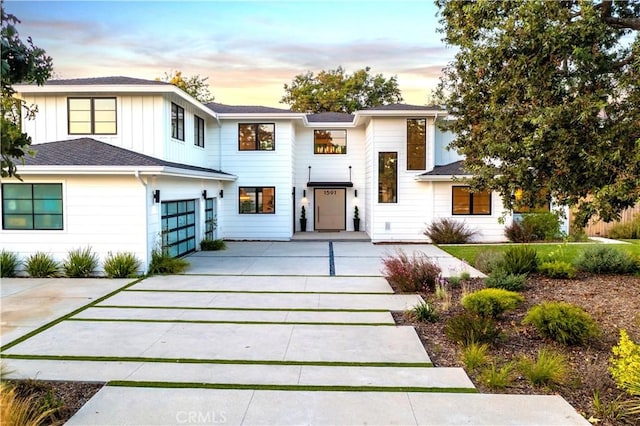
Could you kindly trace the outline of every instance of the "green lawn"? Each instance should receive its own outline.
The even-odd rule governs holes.
[[[527,244],[535,249],[542,260],[552,253],[556,254],[560,259],[571,263],[577,258],[581,251],[588,247],[603,245],[600,243],[569,243],[565,244],[561,243],[532,243]],[[477,255],[481,252],[488,250],[502,252],[515,245],[512,242],[507,244],[475,244],[453,245],[440,245],[439,248],[456,257],[463,260],[473,266]],[[610,246],[635,254],[636,256],[640,256],[640,240],[624,240],[632,244],[611,244]]]

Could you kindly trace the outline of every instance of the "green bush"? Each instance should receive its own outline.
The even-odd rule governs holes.
[[[537,357],[534,361],[528,358],[523,358],[518,364],[520,370],[523,376],[527,378],[531,383],[537,386],[546,385],[562,384],[566,379],[568,371],[568,367],[566,359],[563,355],[555,353],[543,348],[538,351]]]
[[[391,285],[397,287],[400,291],[407,292],[412,292],[426,290],[434,291],[436,280],[441,272],[440,267],[423,253],[415,253],[410,258],[403,250],[398,250],[395,256],[388,256],[382,260],[384,266],[383,275]]]
[[[576,270],[574,266],[567,262],[561,261],[550,261],[541,263],[538,267],[538,271],[542,274],[548,277],[553,278],[574,278],[576,275]]]
[[[620,339],[617,345],[612,348],[613,355],[610,359],[610,371],[618,387],[632,394],[634,390],[640,391],[640,345],[633,342],[626,331],[623,328],[620,332]],[[640,392],[635,395],[640,396]]]
[[[527,274],[511,274],[501,269],[497,269],[488,276],[484,281],[486,287],[491,288],[497,288],[512,291],[519,291],[523,289],[527,278]]]
[[[536,271],[538,263],[538,258],[536,250],[526,245],[520,245],[511,247],[504,252],[503,259],[499,266],[502,269],[508,273],[513,274],[528,274]]]
[[[516,243],[526,243],[531,242],[535,240],[534,234],[534,230],[528,225],[523,224],[522,222],[517,220],[513,220],[511,224],[505,227],[504,234],[509,241]]]
[[[428,302],[423,301],[416,305],[410,310],[410,314],[413,319],[420,322],[437,322],[438,318],[438,314],[433,304],[431,304]]]
[[[535,241],[550,240],[556,239],[561,236],[560,227],[560,221],[557,213],[547,212],[542,212],[538,213],[529,213],[523,214],[521,220],[514,220],[511,225],[505,228],[505,235],[511,242],[523,243]]]
[[[503,257],[503,253],[498,251],[492,250],[487,250],[479,253],[476,257],[474,263],[474,267],[479,270],[486,274],[490,274],[498,268],[502,261]]]
[[[495,323],[494,319],[490,317],[485,317],[469,312],[464,312],[449,319],[445,327],[445,334],[453,341],[459,343],[465,346],[475,343],[491,343],[499,336],[500,332]]]
[[[472,372],[473,371],[487,362],[488,358],[487,352],[489,348],[487,344],[472,343],[462,348],[462,360],[468,372]]]
[[[545,302],[535,306],[530,309],[523,321],[525,325],[529,324],[533,325],[542,336],[549,338],[557,342],[568,345],[582,345],[595,338],[599,335],[599,330],[596,323],[589,314],[579,307],[565,302]]]
[[[468,228],[465,222],[449,218],[440,218],[433,221],[423,233],[435,244],[459,244],[466,243],[478,232]]]
[[[636,214],[630,222],[616,223],[608,232],[608,237],[614,239],[640,239],[640,214]]]
[[[15,277],[17,272],[18,267],[20,266],[20,262],[16,253],[4,250],[0,250],[0,277],[4,278]]]
[[[631,254],[606,245],[586,247],[580,254],[576,260],[575,264],[577,268],[583,271],[594,273],[602,273],[621,274],[632,273],[638,270],[639,267],[637,258]]]
[[[25,261],[25,269],[29,276],[38,278],[55,277],[59,275],[59,265],[52,256],[43,252],[38,252],[28,257]]]
[[[462,298],[461,303],[466,310],[484,317],[491,317],[495,318],[507,310],[515,309],[518,305],[524,301],[523,296],[515,292],[496,288],[488,288],[476,291],[467,295]]]
[[[83,249],[74,249],[69,251],[67,257],[62,264],[62,269],[67,277],[77,278],[79,277],[84,278],[89,277],[98,266],[98,258],[96,254],[91,252],[91,247],[88,246]]]
[[[160,250],[156,249],[152,251],[152,258],[149,267],[149,275],[161,274],[159,275],[168,274],[179,274],[184,272],[190,265],[188,261],[178,258],[174,258]]]
[[[202,252],[203,251],[217,251],[226,249],[226,245],[224,241],[221,239],[211,240],[207,239],[203,239],[200,244]]]
[[[492,362],[489,366],[486,367],[480,372],[479,377],[480,381],[489,388],[494,390],[503,389],[509,386],[513,381],[514,362],[509,362],[499,367],[496,363]]]
[[[110,252],[109,252],[104,262],[104,269],[105,273],[108,278],[131,278],[136,276],[141,264],[140,260],[136,257],[134,253],[128,252],[120,252],[114,255]]]

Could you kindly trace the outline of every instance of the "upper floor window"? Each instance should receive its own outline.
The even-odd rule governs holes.
[[[271,214],[275,213],[275,187],[239,187],[239,214]]]
[[[424,118],[407,119],[407,170],[426,170],[426,119]]]
[[[95,98],[90,97],[86,98],[68,98],[68,134],[116,134],[117,130],[116,119],[116,98]]]
[[[238,136],[239,144],[239,151],[245,151],[264,150],[271,151],[275,149],[275,123],[241,123],[239,126]]]
[[[347,149],[346,140],[347,134],[346,130],[314,130],[314,154],[347,154]]]
[[[205,132],[204,131],[204,120],[198,116],[194,116],[194,144],[200,147],[204,147]]]
[[[184,141],[185,138],[184,133],[184,128],[185,112],[184,108],[177,105],[178,104],[171,103],[171,136],[172,138]]]
[[[491,194],[487,191],[471,192],[469,186],[452,186],[452,215],[491,215]]]
[[[379,159],[378,164],[378,203],[397,203],[397,152],[380,152],[378,155]]]
[[[10,184],[2,184],[2,227],[6,230],[63,230],[62,184],[38,184],[12,183]]]

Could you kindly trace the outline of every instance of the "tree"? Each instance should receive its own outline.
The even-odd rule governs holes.
[[[18,176],[15,161],[23,159],[25,154],[30,152],[29,147],[32,141],[28,135],[22,132],[21,121],[22,116],[28,119],[33,118],[38,109],[34,106],[29,106],[25,102],[14,97],[16,92],[12,85],[19,83],[34,83],[41,85],[50,77],[53,69],[52,60],[43,49],[35,47],[30,36],[25,44],[20,38],[15,26],[21,22],[14,16],[5,12],[3,1],[0,5],[1,23],[0,32],[1,54],[0,75],[1,85],[0,118],[1,159],[0,176],[5,177]]]
[[[607,221],[618,218],[621,211],[640,200],[640,39],[640,2],[611,0],[517,1],[489,1],[437,0],[445,42],[459,48],[454,61],[446,67],[439,88],[450,111],[458,119],[442,123],[443,127],[458,134],[451,146],[465,156],[465,167],[474,177],[469,181],[474,189],[489,189],[499,191],[508,210],[516,205],[516,194],[523,194],[519,204],[533,208],[539,201],[538,194],[546,194],[561,203],[577,207],[577,224],[583,226],[593,215]]]
[[[162,78],[156,78],[156,80],[168,82],[178,87],[202,103],[212,102],[215,98],[210,92],[208,82],[207,84],[208,77],[200,77],[198,74],[190,77],[183,77],[182,72],[178,70],[170,74],[165,72],[164,77]]]
[[[291,85],[284,84],[285,93],[280,102],[290,105],[293,111],[309,113],[330,112],[338,112],[351,113],[357,110],[389,104],[397,103],[403,101],[396,76],[387,79],[381,74],[369,75],[370,67],[362,68],[349,76],[341,66],[334,70],[321,71],[316,75],[311,71],[295,76]]]

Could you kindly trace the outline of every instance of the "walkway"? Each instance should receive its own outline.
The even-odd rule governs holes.
[[[192,265],[187,275],[153,277],[126,285],[106,297],[96,299],[55,324],[11,345],[3,341],[2,356],[15,377],[36,377],[42,380],[76,380],[109,382],[68,423],[77,425],[100,424],[317,424],[532,424],[588,424],[560,396],[479,395],[462,369],[433,367],[413,327],[395,326],[389,311],[407,309],[421,300],[415,295],[395,295],[380,274],[380,255],[396,247],[356,243],[303,242],[288,243],[237,243],[222,252],[197,253],[188,258]],[[405,251],[426,250],[452,271],[463,268],[433,246],[404,246]],[[105,286],[104,295],[110,292],[111,280],[95,280],[96,287]],[[29,285],[30,280],[9,280],[10,286]],[[59,308],[57,314],[68,313],[70,308]],[[75,280],[51,280],[66,283]]]

